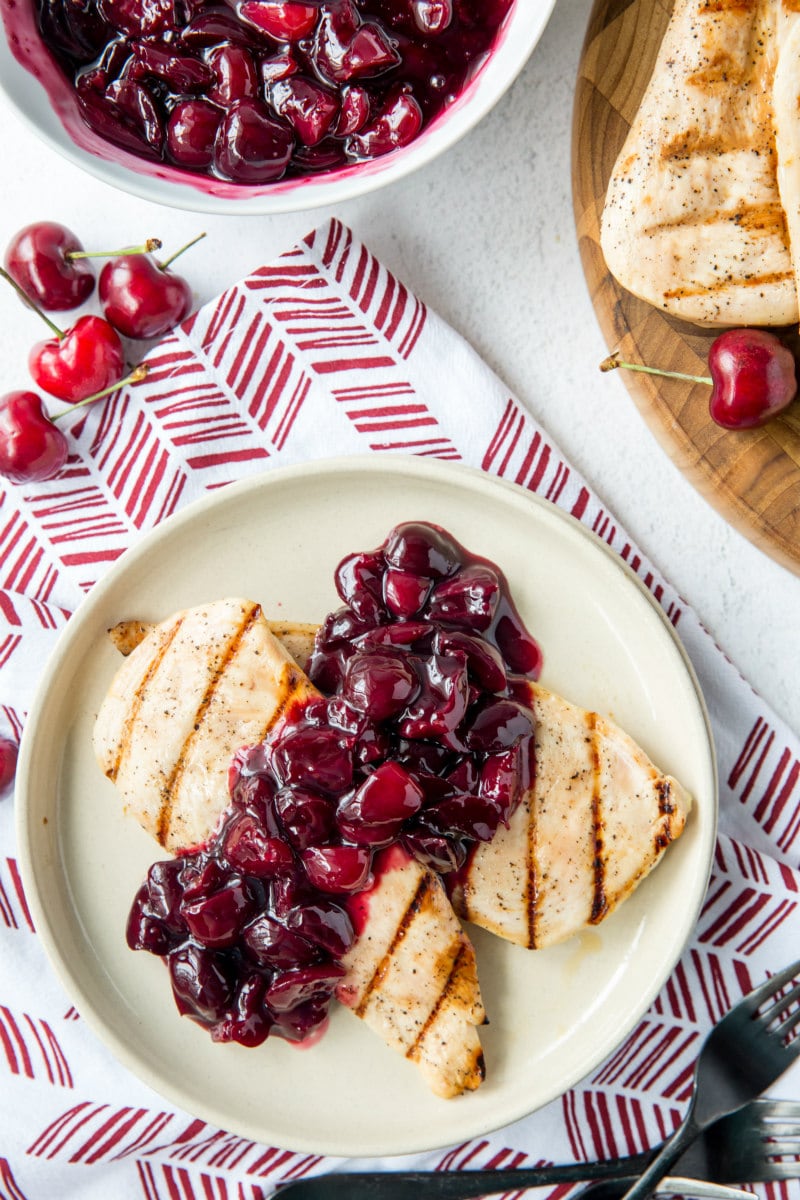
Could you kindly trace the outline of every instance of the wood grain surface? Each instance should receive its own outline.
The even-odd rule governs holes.
[[[715,333],[673,319],[627,292],[608,273],[599,243],[599,224],[609,177],[650,75],[672,7],[670,0],[594,0],[578,74],[573,119],[572,156],[573,196],[581,257],[592,299],[609,350],[620,349],[624,359],[697,375],[707,375],[707,352]],[[800,575],[800,400],[762,429],[736,432],[722,430],[708,414],[709,387],[623,371],[623,380],[651,430],[694,486],[745,536],[790,570]],[[797,331],[780,331],[797,351]]]

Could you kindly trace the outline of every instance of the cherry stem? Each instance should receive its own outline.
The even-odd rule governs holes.
[[[205,237],[206,233],[202,232],[174,253],[168,258],[162,262],[157,264],[160,270],[164,271],[181,255]]]
[[[150,238],[141,246],[131,246],[111,251],[70,251],[64,256],[70,261],[78,259],[110,257],[115,257],[125,255],[134,255],[151,253],[161,248],[162,242],[156,238]]]
[[[128,376],[98,392],[72,405],[58,413],[51,416],[50,420],[54,422],[79,408],[86,406],[115,392],[124,386],[140,382],[145,379],[148,373],[148,366],[143,363],[136,366]]]
[[[670,378],[713,386],[713,379],[708,376],[700,376],[666,370],[647,366],[643,364],[630,363],[620,359],[619,352],[616,351],[601,363],[599,369],[603,372],[608,372],[620,368]]]
[[[15,280],[11,276],[6,270],[0,267],[0,277],[6,280],[18,294],[20,298],[26,306],[34,311],[46,324],[57,337],[60,341],[65,336],[64,332],[56,325],[46,315],[30,298]]]

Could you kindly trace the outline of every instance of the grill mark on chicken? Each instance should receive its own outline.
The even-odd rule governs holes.
[[[534,949],[537,945],[537,930],[538,912],[537,908],[538,892],[538,873],[536,863],[536,855],[537,825],[534,805],[529,805],[528,840],[526,859],[526,889],[527,926],[528,930],[527,948]]]
[[[398,924],[393,938],[382,959],[365,987],[358,1005],[353,1010],[361,1019],[365,1015],[371,995],[378,988],[391,966],[395,949],[408,933],[415,918],[429,898],[432,884],[430,876],[426,873],[421,879],[415,893]]]
[[[656,791],[659,812],[664,819],[661,828],[657,830],[654,839],[654,846],[657,853],[662,852],[673,840],[673,820],[676,810],[673,801],[671,783],[667,777],[658,781],[656,785]]]
[[[172,822],[174,800],[192,740],[197,735],[210,702],[228,666],[235,656],[248,631],[261,615],[261,609],[258,604],[254,604],[232,635],[212,677],[200,701],[193,723],[192,729],[185,740],[173,769],[162,790],[161,804],[156,824],[156,837],[160,844],[164,845],[169,835]]]
[[[459,937],[457,943],[458,949],[452,957],[451,967],[446,981],[433,1008],[421,1028],[414,1041],[406,1051],[405,1057],[414,1060],[418,1058],[424,1041],[438,1014],[443,1005],[456,989],[458,977],[464,957],[468,949],[463,937]],[[481,1053],[476,1063],[481,1079],[485,1078],[485,1064]]]
[[[705,12],[709,14],[732,12],[737,11],[750,12],[755,10],[760,0],[706,0],[706,2],[702,7]]]
[[[308,699],[310,692],[308,681],[301,670],[288,663],[280,681],[281,695],[279,700],[260,732],[256,741],[263,741],[281,718],[287,715],[294,702],[301,703],[303,699]]]
[[[702,131],[697,127],[691,127],[677,134],[661,148],[659,157],[663,163],[678,163],[697,157],[708,159],[715,159],[737,151],[746,151],[758,154],[768,154],[773,152],[773,144],[771,140],[765,140],[759,144],[753,142],[752,135],[748,136],[746,131],[742,131],[734,138],[727,133],[713,134],[708,131]]]
[[[700,285],[693,287],[686,286],[664,291],[664,298],[668,300],[685,298],[693,296],[712,295],[720,292],[732,286],[751,288],[756,288],[793,279],[793,273],[789,271],[762,275],[738,276],[733,280],[728,276],[708,285]]]
[[[601,761],[597,733],[597,713],[588,712],[585,720],[590,733],[586,741],[591,740],[592,779],[593,779],[591,806],[594,848],[593,866],[594,882],[594,891],[591,912],[589,919],[590,924],[597,924],[603,920],[608,911],[608,898],[606,892],[606,871],[604,834],[605,826],[602,808],[601,781]]]
[[[174,625],[158,650],[153,656],[145,674],[138,688],[132,697],[128,712],[120,738],[115,759],[112,765],[106,772],[107,777],[115,783],[125,757],[130,749],[132,733],[135,726],[147,691],[179,629],[184,620],[182,616],[175,620]]]
[[[697,227],[702,226],[710,228],[716,225],[728,224],[757,234],[761,233],[767,236],[779,235],[788,237],[785,213],[781,206],[769,204],[738,209],[734,211],[721,211],[711,212],[701,219],[691,215],[666,222],[656,222],[644,228],[643,232],[647,237],[685,226]]]

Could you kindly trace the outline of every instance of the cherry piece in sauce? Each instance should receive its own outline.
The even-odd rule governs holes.
[[[215,139],[214,165],[218,174],[235,182],[249,184],[267,183],[282,178],[294,149],[294,138],[290,129],[275,118],[265,106],[256,100],[239,100],[227,110]]]
[[[244,185],[265,185],[277,180],[333,170],[390,153],[410,143],[459,96],[489,54],[514,0],[226,0],[100,0],[92,6],[60,0],[35,0],[40,34],[75,89],[82,118],[101,136],[139,156]],[[214,154],[208,153],[213,114],[205,105],[219,108]]]

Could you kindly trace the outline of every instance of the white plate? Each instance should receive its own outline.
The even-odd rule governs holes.
[[[18,782],[20,848],[26,887],[40,937],[78,1009],[124,1064],[175,1104],[243,1136],[294,1150],[360,1156],[399,1154],[437,1147],[497,1129],[552,1100],[593,1069],[630,1031],[664,982],[692,931],[705,890],[716,828],[716,771],[706,712],[691,667],[665,615],[624,564],[571,517],[522,490],[475,471],[434,461],[388,457],[338,460],[282,470],[215,492],[141,539],[95,588],[69,624],[46,671],[23,740]],[[544,648],[543,682],[574,701],[610,715],[631,732],[660,767],[678,777],[696,798],[686,832],[636,894],[599,928],[556,948],[531,953],[475,930],[481,984],[491,1023],[482,1035],[489,1074],[479,1092],[448,1102],[431,1096],[413,1066],[389,1050],[348,1011],[336,1009],[327,1035],[312,1049],[301,1051],[276,1039],[255,1050],[213,1044],[205,1032],[176,1013],[163,963],[126,948],[124,930],[129,905],[151,861],[164,853],[121,810],[115,791],[94,762],[90,742],[93,717],[119,660],[104,631],[123,617],[161,618],[174,609],[234,593],[259,599],[268,615],[315,622],[338,603],[332,583],[333,568],[345,553],[378,545],[393,525],[408,519],[428,519],[447,528],[472,551],[494,560],[505,570],[522,614]]]

